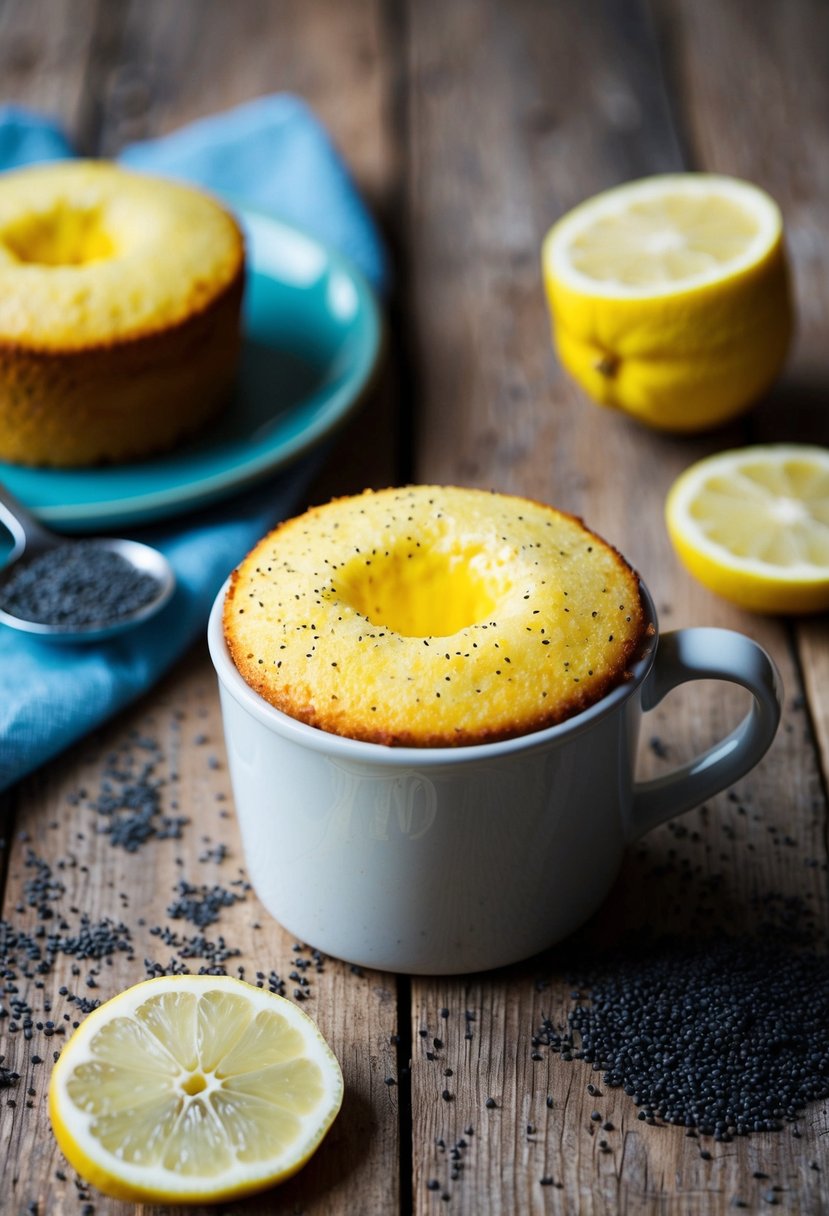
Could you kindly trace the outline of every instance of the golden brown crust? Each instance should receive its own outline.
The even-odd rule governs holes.
[[[230,394],[240,349],[239,316],[244,284],[244,264],[241,260],[232,279],[205,305],[181,322],[122,340],[103,340],[86,348],[66,351],[38,350],[15,343],[0,343],[0,460],[32,466],[73,467],[130,460],[165,450],[201,427],[222,408]]]
[[[231,579],[224,608],[224,634],[232,659],[249,686],[277,709],[312,726],[348,737],[391,746],[440,747],[468,746],[528,734],[569,719],[625,681],[648,640],[649,630],[639,578],[622,556],[575,517],[523,499],[491,496],[494,511],[537,509],[544,524],[551,518],[590,554],[588,585],[599,558],[604,572],[593,590],[624,592],[623,602],[600,602],[592,613],[580,606],[570,578],[580,567],[572,554],[557,568],[558,540],[545,558],[575,593],[568,606],[566,589],[505,597],[504,621],[496,609],[486,618],[450,636],[403,637],[328,595],[339,587],[339,576],[330,572],[343,569],[342,554],[352,543],[338,532],[337,549],[315,550],[312,564],[303,568],[298,540],[306,535],[314,547],[322,536],[331,542],[330,511],[341,504],[352,520],[380,507],[391,494],[404,533],[405,506],[412,494],[434,494],[468,495],[478,513],[489,505],[483,492],[431,487],[408,487],[334,502],[281,525],[258,545]],[[310,616],[296,615],[294,601],[304,597],[307,583],[312,588]],[[384,532],[382,522],[377,524],[387,559],[397,525]],[[281,583],[279,565],[284,552],[290,554],[291,574]],[[549,678],[557,648],[567,674]],[[515,559],[519,577],[524,579],[530,566]],[[350,671],[332,684],[331,667]],[[504,679],[514,686],[516,695],[503,695]],[[278,598],[288,587],[285,618]],[[483,653],[503,655],[488,665]],[[525,618],[521,614],[522,600],[530,600]],[[437,679],[453,680],[450,692]]]

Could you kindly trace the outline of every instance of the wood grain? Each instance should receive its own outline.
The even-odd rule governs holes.
[[[679,168],[690,150],[694,167],[724,168],[700,149],[692,99],[674,86],[676,60],[713,82],[732,73],[734,94],[711,105],[710,140],[737,106],[739,73],[725,67],[748,9],[727,5],[718,31],[694,5],[663,7],[671,19],[671,56],[665,30],[637,5],[454,4],[449,8],[421,3],[410,6],[410,234],[414,272],[413,313],[420,378],[418,472],[422,480],[457,481],[531,494],[581,514],[634,561],[655,594],[663,628],[701,624],[740,629],[764,644],[780,666],[789,698],[784,726],[768,758],[738,788],[681,821],[653,832],[631,854],[609,902],[580,938],[585,950],[648,926],[696,932],[709,928],[751,929],[759,896],[771,891],[808,898],[820,932],[826,930],[825,801],[808,722],[800,705],[800,678],[784,626],[733,610],[696,585],[677,567],[661,521],[665,491],[679,471],[701,455],[748,440],[747,423],[696,439],[661,437],[588,403],[555,367],[536,260],[545,229],[572,203],[622,179]],[[595,1077],[581,1065],[531,1060],[531,1038],[545,1012],[563,1018],[568,1002],[562,959],[556,952],[523,968],[476,981],[413,981],[414,1210],[434,1211],[432,1178],[451,1194],[452,1210],[476,1214],[498,1193],[502,1211],[724,1213],[734,1198],[760,1202],[754,1171],[761,1168],[785,1187],[786,1203],[811,1211],[822,1201],[819,1177],[808,1165],[819,1151],[826,1113],[813,1110],[798,1141],[786,1135],[753,1138],[714,1148],[710,1163],[680,1129],[643,1127],[631,1102],[617,1092],[596,1100],[584,1087]],[[673,695],[645,721],[642,775],[665,770],[725,733],[745,709],[741,694],[701,685]],[[449,1153],[466,1126],[476,1129],[458,1179],[450,1181],[451,1160],[434,1140],[442,1137]],[[742,171],[750,177],[752,147],[765,164],[774,162],[774,149],[741,129]],[[445,1051],[428,1061],[418,1028],[440,1036],[439,1008],[449,1009]],[[603,1154],[589,1114],[596,1106],[615,1125]],[[688,47],[685,19],[692,10],[705,41]],[[466,1007],[477,1014],[472,1041],[458,1033]],[[451,1068],[452,1100],[440,1105],[441,1078]],[[646,745],[658,736],[665,760]],[[693,876],[685,889],[678,881],[685,866]],[[774,845],[788,834],[797,846]]]
[[[26,884],[35,872],[26,860],[32,850],[66,889],[51,904],[67,938],[77,933],[82,912],[95,924],[105,919],[127,925],[130,949],[98,962],[60,954],[39,990],[36,976],[16,982],[19,994],[31,1003],[38,1021],[50,1020],[67,1029],[78,1016],[74,995],[102,1000],[147,977],[149,963],[165,969],[182,953],[153,932],[159,929],[192,938],[200,930],[172,914],[181,882],[211,888],[217,884],[242,898],[203,931],[213,943],[223,937],[230,954],[223,966],[253,983],[274,971],[283,979],[288,997],[301,990],[296,974],[310,980],[301,1006],[314,1017],[341,1062],[347,1087],[343,1110],[327,1140],[304,1174],[258,1200],[249,1200],[238,1210],[266,1213],[352,1213],[363,1202],[379,1212],[396,1194],[397,1127],[396,1094],[384,1081],[396,1072],[396,999],[394,979],[377,973],[357,975],[345,964],[326,959],[321,968],[268,916],[244,882],[244,866],[226,770],[214,679],[202,646],[146,702],[30,783],[21,798],[4,902],[4,917],[31,934],[39,921],[29,903]],[[21,1074],[16,1105],[0,1104],[0,1140],[9,1155],[3,1178],[14,1178],[5,1195],[21,1213],[34,1201],[43,1213],[78,1213],[75,1185],[49,1130],[45,1095],[52,1050],[65,1040],[36,1033],[29,1045],[20,1033],[6,1036],[7,1066]],[[180,839],[151,839],[138,852],[126,852],[101,833],[108,821],[95,810],[107,778],[118,792],[127,784],[109,776],[115,759],[117,769],[136,775],[147,758],[156,765],[150,780],[160,782],[161,814],[187,817]],[[123,1216],[134,1207],[95,1196],[95,1212]],[[194,971],[206,963],[202,954],[185,963]],[[23,1095],[30,1086],[35,1089],[30,1109]],[[42,1065],[31,1063],[33,1053],[45,1058]]]
[[[94,96],[99,83],[99,56],[105,56],[111,32],[112,9],[105,13],[105,5],[99,0],[7,0],[0,8],[0,73],[4,101],[38,109],[59,122],[81,153],[94,151]]]
[[[221,0],[118,0],[120,19],[117,36],[110,37],[111,61],[102,78],[100,147],[103,155],[114,155],[127,143],[163,135],[195,119],[274,93],[287,92],[304,98],[327,128],[381,225],[387,225],[399,187],[400,151],[393,100],[396,69],[392,32],[382,0],[358,0],[347,6],[328,0],[309,5],[299,0],[247,0],[230,4]],[[328,464],[299,507],[373,486],[395,483],[400,439],[396,408],[399,395],[398,376],[386,359],[357,416],[345,427]]]
[[[246,0],[231,5],[219,0],[122,0],[123,28],[107,78],[102,144],[104,154],[111,154],[128,141],[164,133],[207,113],[218,112],[270,92],[291,91],[305,98],[330,131],[370,200],[382,203],[387,196],[401,149],[394,135],[392,96],[394,62],[389,49],[384,7],[379,0],[357,0],[347,6],[328,0],[309,5],[299,0]]]
[[[313,1164],[284,1188],[228,1210],[293,1216],[556,1213],[726,1214],[735,1199],[762,1211],[764,1190],[778,1185],[781,1211],[829,1212],[826,1108],[811,1108],[797,1131],[710,1145],[710,1162],[679,1128],[645,1126],[621,1091],[586,1092],[597,1075],[543,1052],[534,1060],[532,1037],[545,1016],[566,1021],[571,960],[639,930],[752,930],[769,909],[792,897],[810,909],[817,935],[827,938],[827,819],[824,775],[829,748],[829,650],[824,619],[793,625],[739,613],[697,586],[677,565],[660,520],[665,492],[676,474],[700,455],[755,439],[825,440],[827,298],[829,11],[820,0],[697,3],[693,0],[513,0],[353,0],[234,0],[6,0],[0,7],[0,70],[5,95],[58,114],[83,151],[114,153],[123,145],[265,92],[288,89],[304,94],[334,135],[400,254],[392,353],[384,387],[341,440],[311,499],[387,483],[402,475],[528,494],[580,514],[631,558],[654,593],[663,629],[700,624],[739,629],[762,642],[779,664],[787,691],[783,725],[767,759],[736,788],[633,846],[606,906],[569,944],[498,974],[400,981],[327,960],[306,1004],[342,1060],[349,1091],[341,1117]],[[685,166],[737,173],[766,185],[784,206],[795,273],[801,327],[794,358],[781,384],[749,418],[711,435],[682,439],[660,436],[586,402],[553,357],[537,260],[546,227],[578,200],[617,181]],[[25,983],[37,1010],[50,998],[58,1025],[74,1008],[57,989],[105,995],[144,976],[144,959],[169,962],[152,926],[166,924],[178,879],[231,882],[241,861],[224,763],[214,681],[201,646],[159,688],[103,732],[19,786],[8,803],[4,917],[33,927],[27,896],[27,848],[47,860],[66,887],[59,901],[72,927],[82,911],[130,923],[134,958],[122,951],[89,989],[62,956],[40,990]],[[0,1128],[6,1201],[15,1213],[79,1211],[73,1178],[64,1182],[43,1106],[48,1065],[31,1065],[31,1045],[5,1028],[0,1049],[23,1076],[12,1105],[0,1095]],[[77,790],[98,790],[108,753],[135,742],[134,732],[159,739],[164,809],[190,817],[180,840],[156,840],[129,856],[95,832],[101,821]],[[678,691],[644,721],[641,775],[659,774],[725,733],[746,709],[742,693],[704,684]],[[294,945],[247,893],[213,928],[242,951],[227,966],[291,974]],[[128,1208],[93,1195],[97,1216],[124,1216]],[[414,411],[401,433],[392,412],[402,395]],[[230,850],[222,864],[212,859],[218,841]],[[594,1108],[613,1129],[596,1132]]]
[[[829,104],[829,12],[824,4],[809,1],[793,5],[731,3],[704,14],[694,4],[657,5],[666,39],[674,43],[674,70],[687,99],[688,133],[708,168],[751,178],[770,191],[783,209],[798,322],[795,349],[780,382],[748,423],[752,439],[759,442],[800,442],[826,444],[829,373],[826,361],[826,337],[829,321],[829,138],[825,118]],[[825,775],[829,769],[829,682],[829,635],[824,618],[795,625],[795,640]],[[728,124],[719,120],[723,112],[732,115]],[[725,49],[740,46],[737,56]]]
[[[21,65],[20,97],[32,106],[56,110],[87,150],[112,155],[128,140],[160,134],[184,122],[263,93],[286,89],[302,92],[332,129],[365,190],[380,204],[395,188],[396,165],[389,136],[386,97],[391,71],[378,4],[318,4],[117,3],[85,6],[56,6],[51,27],[41,5],[6,5],[0,12],[1,55]],[[134,948],[101,967],[94,994],[102,999],[145,977],[145,958],[167,967],[174,952],[150,933],[153,926],[194,933],[168,915],[179,879],[201,883],[238,881],[243,863],[227,782],[215,679],[202,645],[137,710],[19,787],[6,801],[9,818],[16,805],[16,834],[11,837],[2,915],[16,924],[33,927],[25,896],[27,849],[32,848],[67,884],[58,905],[73,929],[80,915],[71,908],[129,923]],[[344,1067],[346,1096],[341,1116],[312,1164],[280,1190],[225,1210],[327,1216],[364,1211],[397,1211],[399,1204],[398,1089],[384,1082],[397,1074],[397,991],[393,976],[357,973],[332,960],[298,973],[293,941],[263,910],[250,891],[244,901],[224,910],[219,924],[209,928],[239,952],[224,963],[232,975],[240,965],[248,979],[275,969],[293,994],[292,973],[308,975],[311,995],[302,1005],[317,1021]],[[49,1129],[45,1097],[51,1053],[37,1034],[30,1044],[6,1034],[1,1050],[22,1078],[11,1102],[0,1102],[6,1200],[22,1213],[32,1204],[55,1216],[80,1210],[73,1174],[67,1170]],[[138,854],[126,854],[96,834],[96,817],[76,791],[98,791],[108,754],[123,748],[135,754],[135,735],[158,740],[165,812],[189,818],[181,840],[152,841]],[[345,429],[312,496],[347,492],[393,480],[393,381],[388,372],[361,415],[375,439],[369,446],[355,425]],[[73,977],[71,959],[61,958],[40,989],[21,984],[43,1021],[42,1001],[53,1001],[50,1015],[59,1025],[74,1006],[56,995],[60,986],[77,993],[90,967]],[[97,1195],[90,1196],[99,1215],[135,1210]],[[221,842],[229,851],[221,866],[209,858]],[[42,1066],[29,1063],[33,1048],[47,1060]],[[24,64],[23,46],[39,48]],[[36,1095],[23,1098],[31,1082]]]

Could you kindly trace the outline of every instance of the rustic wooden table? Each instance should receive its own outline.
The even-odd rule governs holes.
[[[83,154],[114,154],[122,144],[272,90],[304,94],[330,128],[385,230],[397,265],[389,357],[382,384],[340,442],[311,499],[407,480],[457,482],[538,497],[580,514],[624,551],[652,586],[664,628],[694,623],[733,626],[760,640],[778,662],[787,689],[784,722],[769,756],[737,789],[744,816],[725,795],[685,819],[689,833],[657,829],[631,854],[610,901],[587,936],[649,924],[681,928],[706,909],[738,929],[751,927],[755,896],[769,891],[809,899],[825,932],[827,823],[824,765],[829,745],[829,651],[824,620],[792,622],[745,616],[688,580],[669,548],[660,512],[667,487],[680,470],[707,452],[764,439],[824,439],[829,376],[829,7],[821,0],[510,0],[49,0],[4,0],[0,7],[0,95],[61,116]],[[680,1128],[645,1126],[621,1090],[589,1097],[587,1068],[548,1056],[533,1062],[530,1039],[544,1014],[563,1019],[570,995],[556,951],[503,973],[428,980],[357,971],[335,961],[310,969],[306,1004],[342,1061],[348,1091],[341,1117],[311,1165],[281,1189],[231,1207],[232,1212],[298,1214],[494,1213],[723,1213],[737,1199],[760,1211],[770,1185],[783,1211],[829,1212],[829,1116],[825,1107],[810,1108],[797,1129],[710,1145],[711,1161]],[[561,372],[552,354],[539,273],[539,243],[548,225],[575,202],[622,179],[685,168],[723,171],[756,180],[780,200],[787,221],[800,317],[797,347],[783,381],[746,421],[704,438],[666,438],[589,404]],[[66,887],[57,906],[73,926],[81,913],[129,923],[135,950],[95,964],[60,956],[48,977],[17,983],[39,1017],[61,1023],[93,965],[99,998],[145,977],[144,958],[165,966],[174,950],[149,929],[170,923],[166,912],[178,881],[230,884],[242,863],[224,760],[216,688],[205,645],[201,644],[132,711],[19,786],[4,802],[3,918],[32,930],[30,848]],[[22,1080],[0,1094],[3,1213],[125,1213],[128,1206],[78,1192],[49,1130],[45,1096],[54,1040],[11,1034],[5,1021],[0,1049]],[[114,752],[136,761],[140,738],[151,739],[164,813],[189,817],[180,839],[154,840],[134,855],[110,846],[80,790],[95,799]],[[642,771],[654,773],[704,745],[742,713],[743,701],[703,686],[675,695],[646,728],[669,748],[643,748]],[[211,927],[234,950],[228,970],[296,972],[294,944],[248,894]],[[596,1104],[615,1127],[600,1153],[589,1115]],[[686,858],[694,879],[678,904],[675,877]],[[452,1179],[451,1149],[461,1137],[462,1170]]]

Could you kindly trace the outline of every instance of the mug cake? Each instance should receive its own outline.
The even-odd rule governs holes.
[[[649,628],[637,575],[616,550],[572,516],[527,499],[456,487],[410,486],[335,500],[282,524],[259,543],[233,574],[224,604],[223,628],[231,660],[250,687],[285,714],[326,731],[379,744],[420,747],[473,745],[518,736],[559,723],[593,704],[624,679],[642,651]]]
[[[123,170],[108,163],[65,161],[0,174],[0,459],[25,465],[70,467],[129,460],[167,449],[214,417],[229,396],[240,349],[239,321],[244,279],[244,242],[237,222],[211,197],[192,187]]]

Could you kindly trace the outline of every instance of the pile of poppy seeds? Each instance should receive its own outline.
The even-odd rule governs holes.
[[[159,583],[151,574],[138,570],[119,553],[96,542],[82,540],[54,548],[27,559],[24,555],[14,567],[2,589],[0,608],[20,620],[72,629],[103,627],[132,615],[155,598],[159,590]]]
[[[788,941],[719,937],[710,939],[666,939],[629,949],[577,978],[590,1000],[579,998],[568,1014],[568,1029],[560,1031],[546,1018],[532,1040],[536,1047],[548,1047],[566,1060],[583,1060],[602,1073],[605,1086],[623,1089],[640,1109],[638,1118],[683,1126],[722,1141],[753,1132],[779,1131],[802,1116],[806,1104],[829,1097],[829,959],[810,950],[794,949]]]

